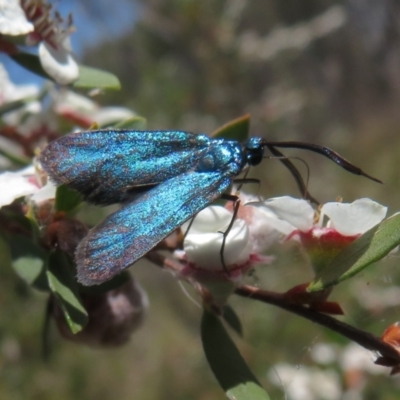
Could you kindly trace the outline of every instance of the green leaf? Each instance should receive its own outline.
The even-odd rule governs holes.
[[[40,62],[40,61],[39,57],[33,54],[25,53],[21,52],[19,53],[11,56],[12,59],[24,68],[42,77],[43,78],[53,80],[44,70]]]
[[[0,106],[0,116],[7,113],[11,111],[17,110],[20,108],[24,107],[26,105],[35,101],[41,101],[48,93],[50,89],[48,85],[44,85],[40,92],[37,94],[20,99],[5,103]],[[29,113],[29,111],[26,112]]]
[[[136,116],[129,119],[122,121],[114,126],[115,128],[122,129],[143,130],[145,130],[147,125],[147,121],[144,117]]]
[[[11,111],[17,110],[22,107],[37,99],[37,96],[32,96],[21,99],[5,103],[0,106],[0,116]]]
[[[267,393],[262,387],[247,365],[234,343],[226,331],[219,318],[214,314],[205,309],[201,323],[201,334],[204,351],[210,366],[215,376],[229,399],[242,400],[268,400],[270,399]]]
[[[65,254],[57,250],[49,254],[47,276],[50,288],[55,297],[58,301],[68,324],[71,330],[74,334],[82,330],[88,321],[88,315],[83,305],[78,292],[78,285],[75,279],[75,273]]]
[[[243,330],[241,322],[238,316],[232,307],[226,304],[223,308],[223,317],[224,319],[229,325],[238,335],[242,337],[243,335]]]
[[[253,382],[246,382],[248,383],[241,384],[234,388],[226,392],[228,398],[234,400],[266,400],[270,398],[267,392],[261,387],[257,384]]]
[[[117,77],[111,73],[90,67],[79,65],[79,77],[76,81],[72,83],[72,86],[78,88],[84,88],[88,89],[95,88],[112,89],[119,90],[121,86]],[[54,79],[46,73],[42,66],[39,58],[37,55],[21,52],[11,56],[13,60],[26,69],[46,79],[53,80],[54,82]]]
[[[49,289],[47,282],[45,265],[46,253],[39,247],[34,244],[30,238],[22,235],[15,234],[9,236],[7,239],[10,249],[12,262],[12,266],[16,272],[27,284],[32,286],[39,290],[48,291]]]
[[[4,269],[9,269],[12,265],[12,260],[11,253],[9,245],[5,239],[1,236],[0,237],[0,255],[1,253],[0,262],[0,268],[6,270]]]
[[[57,187],[56,193],[56,197],[55,206],[57,211],[69,212],[76,208],[83,200],[82,196],[75,190],[70,188],[66,185],[61,185]]]
[[[234,140],[242,141],[247,139],[249,134],[250,124],[250,116],[251,115],[247,114],[243,116],[233,120],[227,123],[212,133],[210,136],[216,138],[216,137]]]
[[[40,240],[41,236],[41,226],[39,226],[39,221],[38,223],[36,212],[38,210],[35,210],[36,206],[32,203],[28,203],[28,207],[25,216],[29,223],[29,224],[32,240],[35,244],[38,244]]]
[[[14,164],[23,167],[27,166],[32,163],[31,162],[32,160],[27,158],[18,156],[11,153],[3,149],[0,149],[0,155],[4,157]]]
[[[93,88],[97,88],[119,90],[121,86],[119,79],[111,73],[105,71],[90,67],[79,65],[79,77],[72,85],[73,87],[78,88],[84,88],[88,89]]]
[[[400,214],[397,214],[387,219],[380,224],[372,228],[356,240],[335,257],[310,284],[306,291],[318,291],[336,285],[341,282],[352,277],[373,263],[383,258],[393,249],[400,244]]]

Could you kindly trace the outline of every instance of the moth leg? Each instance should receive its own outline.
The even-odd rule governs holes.
[[[226,194],[222,194],[221,198],[234,203],[233,208],[233,213],[232,218],[227,228],[224,232],[219,231],[223,236],[223,240],[220,251],[220,257],[221,263],[225,272],[229,274],[229,272],[226,266],[224,258],[224,253],[226,241],[228,235],[230,231],[231,230],[235,220],[240,206],[240,200],[238,196],[234,195]]]
[[[220,251],[220,257],[221,263],[225,272],[229,272],[227,269],[224,258],[224,251],[227,237],[233,225],[239,210],[240,204],[240,200],[238,196],[229,194],[222,194],[221,198],[228,201],[232,201],[234,203],[233,208],[233,213],[232,218],[227,228],[224,232],[219,231],[219,233],[223,234],[223,242]],[[260,180],[253,178],[248,178],[240,178],[233,181],[235,183],[239,183],[239,191],[243,184],[248,184],[250,183],[260,185]]]
[[[188,226],[183,236],[183,238],[184,240],[187,236],[190,230],[197,215],[197,214],[195,215],[191,218]]]
[[[234,179],[233,182],[234,183],[238,183],[239,185],[237,189],[237,192],[239,192],[244,184],[257,184],[258,188],[258,192],[259,191],[261,183],[262,182],[258,179],[254,178],[242,178],[238,179]],[[260,201],[262,201],[260,196],[257,193],[257,197],[258,197]]]

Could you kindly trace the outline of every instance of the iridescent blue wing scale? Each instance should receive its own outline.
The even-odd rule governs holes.
[[[87,200],[93,203],[105,205],[129,200],[135,192],[140,193],[149,189],[159,183],[195,168],[197,163],[209,146],[210,140],[207,136],[179,131],[146,131],[114,130],[110,129],[75,133],[60,138],[50,143],[43,151],[40,157],[40,162],[44,169],[56,184],[66,184],[82,193]]]
[[[150,190],[139,198],[128,203],[118,211],[107,218],[101,223],[92,229],[87,236],[79,245],[76,254],[76,258],[78,269],[78,280],[85,285],[99,284],[111,278],[138,260],[175,229],[216,199],[226,190],[232,181],[232,176],[228,173],[224,173],[218,172],[189,172],[172,178]]]

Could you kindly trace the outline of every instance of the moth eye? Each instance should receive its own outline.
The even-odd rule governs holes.
[[[263,159],[263,150],[261,149],[256,149],[258,150],[253,150],[247,154],[247,161],[249,165],[254,166],[260,164]]]

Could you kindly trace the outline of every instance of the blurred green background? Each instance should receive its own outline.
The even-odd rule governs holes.
[[[251,135],[276,140],[298,140],[314,142],[333,148],[355,164],[384,181],[382,185],[351,175],[317,155],[293,151],[284,154],[300,156],[310,167],[309,190],[322,202],[333,201],[340,195],[346,203],[365,196],[389,206],[389,215],[400,209],[398,171],[400,152],[399,120],[400,88],[400,3],[395,0],[300,1],[296,0],[230,0],[226,1],[158,0],[136,1],[132,9],[129,0],[70,2],[75,19],[95,25],[101,40],[85,41],[85,26],[76,24],[76,40],[81,41],[82,62],[112,72],[121,79],[122,91],[104,93],[95,99],[103,104],[128,106],[146,118],[151,129],[177,129],[209,133],[227,121],[247,113],[251,113]],[[0,302],[2,313],[0,320],[0,399],[90,399],[102,400],[115,399],[197,399],[208,400],[224,398],[207,365],[201,346],[199,328],[201,311],[185,294],[174,278],[144,261],[130,269],[149,294],[150,307],[146,322],[125,347],[114,350],[89,349],[63,341],[52,328],[52,356],[46,364],[41,358],[41,331],[44,317],[45,297],[24,285],[11,270],[0,270]],[[349,342],[326,330],[280,310],[243,299],[233,298],[231,303],[243,321],[245,336],[237,341],[242,353],[255,373],[270,392],[272,399],[303,399],[290,393],[289,384],[273,384],[274,366],[285,362],[297,369],[297,377],[314,370],[333,372],[342,393],[336,398],[327,386],[325,394],[306,394],[304,399],[398,399],[400,395],[399,377],[388,377],[388,371],[370,373],[361,367],[348,368],[339,360]],[[395,255],[335,289],[332,299],[340,302],[346,313],[344,320],[377,335],[400,318],[400,294],[397,256]],[[250,282],[271,290],[284,290],[313,277],[299,254],[284,254],[277,263],[259,270]],[[261,178],[260,195],[270,197],[288,194],[298,196],[293,179],[277,160],[267,159],[252,173]],[[330,343],[337,356],[329,363],[318,363],[312,355],[317,343]],[[134,12],[132,25],[115,35],[111,34],[125,10]],[[103,214],[99,208],[93,220],[98,221]],[[367,363],[374,363],[372,353]],[[300,170],[306,172],[302,164],[298,163]]]

